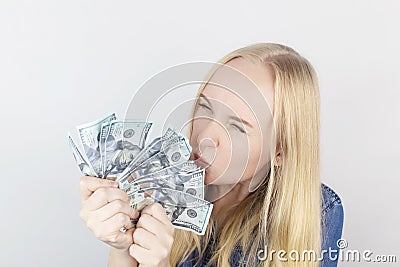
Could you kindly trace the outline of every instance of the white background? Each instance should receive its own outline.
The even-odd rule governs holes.
[[[345,220],[343,237],[347,239],[350,249],[370,250],[377,254],[395,254],[400,262],[399,198],[400,124],[400,74],[399,4],[395,1],[244,1],[236,3],[232,1],[158,1],[138,2],[130,1],[22,1],[0,0],[0,51],[1,129],[0,158],[2,182],[0,197],[1,216],[0,225],[0,266],[107,266],[108,247],[94,238],[79,217],[79,204],[78,185],[80,175],[66,141],[66,132],[76,130],[74,126],[94,120],[112,111],[122,116],[136,90],[154,74],[172,65],[198,60],[215,61],[234,49],[257,42],[277,42],[291,46],[311,61],[319,75],[321,94],[322,181],[336,190],[344,202]],[[366,266],[366,263],[342,263],[341,266]]]

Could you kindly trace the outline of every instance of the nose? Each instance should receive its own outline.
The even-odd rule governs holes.
[[[200,148],[201,149],[209,147],[216,148],[220,146],[220,141],[225,131],[218,121],[207,119],[207,122],[202,123],[202,128],[197,138],[197,143],[199,144]]]

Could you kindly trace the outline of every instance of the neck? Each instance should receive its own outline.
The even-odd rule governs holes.
[[[217,226],[224,226],[226,219],[230,216],[229,210],[239,205],[241,201],[245,199],[249,194],[248,188],[251,180],[246,181],[240,182],[233,186],[231,185],[215,185],[211,188],[216,196],[220,195],[221,197],[214,201],[213,204],[214,205],[212,213],[214,218],[217,222]]]

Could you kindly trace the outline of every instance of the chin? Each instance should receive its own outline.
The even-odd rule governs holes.
[[[229,184],[226,180],[224,181],[223,177],[219,176],[211,176],[210,178],[210,175],[206,173],[204,180],[204,184],[207,185],[222,185]]]
[[[204,179],[204,184],[207,185],[211,184],[215,185],[218,184],[218,177],[213,176],[209,175],[211,174],[206,172],[208,171],[206,171]]]

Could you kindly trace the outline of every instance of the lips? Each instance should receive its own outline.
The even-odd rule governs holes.
[[[206,168],[210,166],[210,163],[209,163],[197,153],[195,153],[197,152],[193,153],[194,159],[195,164],[201,168]]]

